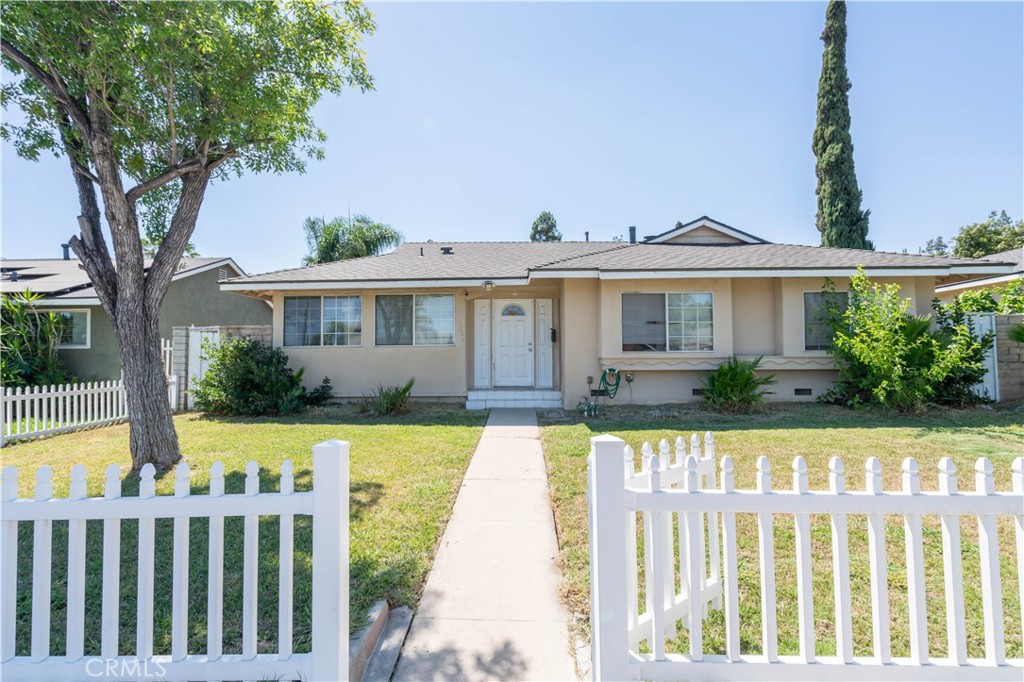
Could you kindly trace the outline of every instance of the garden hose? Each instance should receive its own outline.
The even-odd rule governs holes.
[[[605,395],[610,399],[614,399],[618,391],[621,380],[620,374],[612,368],[610,368],[602,373],[599,385],[601,389],[605,391]],[[610,374],[613,378],[609,379]]]

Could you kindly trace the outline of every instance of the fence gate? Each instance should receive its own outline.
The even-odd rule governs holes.
[[[996,402],[1000,401],[998,381],[998,374],[996,350],[996,343],[987,351],[983,363],[987,370],[984,380],[974,387],[975,394],[989,398]],[[995,333],[995,313],[972,313],[967,316],[973,323],[975,332],[979,337],[989,333]]]
[[[220,331],[218,327],[189,327],[187,378],[188,378],[186,392],[188,409],[194,409],[192,387],[203,378],[209,366],[210,361],[203,355],[202,346],[205,340],[215,345],[219,344]]]

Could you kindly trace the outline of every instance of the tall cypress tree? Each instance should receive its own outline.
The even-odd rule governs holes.
[[[817,227],[821,233],[821,246],[832,247],[874,249],[867,237],[870,211],[861,211],[862,195],[855,175],[848,92],[851,87],[846,66],[846,3],[842,0],[830,0],[827,6],[825,27],[821,37],[824,43],[821,74],[819,82],[816,127],[814,132],[812,146],[816,159],[817,191]]]

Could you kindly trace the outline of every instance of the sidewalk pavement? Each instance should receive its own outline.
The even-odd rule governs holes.
[[[460,490],[393,679],[414,681],[437,680],[576,680],[568,638],[567,615],[559,597],[560,574],[556,564],[558,551],[536,414],[530,409],[493,409]]]

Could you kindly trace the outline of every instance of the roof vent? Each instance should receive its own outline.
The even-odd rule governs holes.
[[[442,246],[440,248],[442,255],[453,255],[454,251],[453,247],[449,246]]]
[[[9,274],[9,280],[12,282],[17,282],[19,277],[19,273],[16,271],[11,271]]]
[[[629,238],[629,243],[634,244],[636,243],[636,226],[629,226],[628,230]]]
[[[70,252],[69,254],[70,246],[68,243],[61,244],[63,252],[63,260],[70,260]]]

